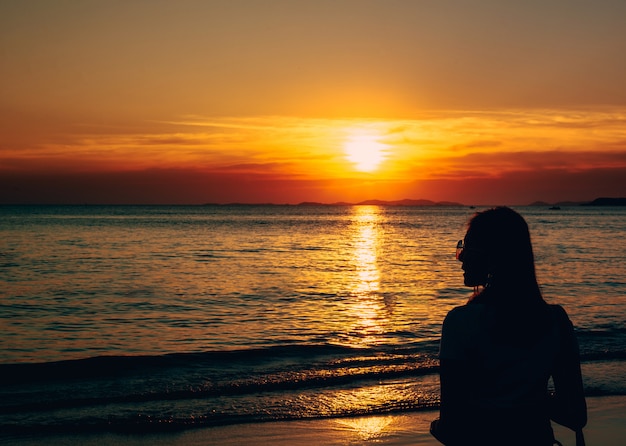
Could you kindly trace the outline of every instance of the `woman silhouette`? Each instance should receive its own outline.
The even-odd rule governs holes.
[[[448,313],[443,324],[440,351],[441,398],[440,417],[431,424],[431,433],[444,445],[503,445],[546,446],[555,444],[550,418],[577,431],[582,442],[582,429],[586,423],[586,405],[583,392],[578,347],[571,323],[564,309],[557,305],[549,305],[544,301],[536,279],[533,252],[527,223],[518,213],[507,207],[499,207],[478,213],[470,220],[465,238],[457,246],[457,259],[462,262],[465,285],[476,288],[467,305],[454,308]],[[554,385],[554,396],[548,393],[548,384],[551,377]]]

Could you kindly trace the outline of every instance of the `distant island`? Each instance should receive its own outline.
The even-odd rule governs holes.
[[[590,202],[576,202],[568,201],[553,203],[549,203],[541,201],[534,202],[528,205],[530,206],[542,206],[553,207],[570,206],[626,206],[626,197],[615,198],[607,197],[600,197],[602,198],[597,198]]]
[[[0,206],[115,206],[229,206],[323,206],[346,207],[364,205],[398,207],[467,207],[471,209],[491,207],[499,205],[516,206],[541,207],[556,210],[566,207],[588,206],[597,207],[619,207],[626,206],[626,197],[602,197],[589,201],[564,201],[552,203],[541,201],[536,201],[527,205],[499,203],[495,204],[475,203],[471,205],[449,201],[435,201],[424,199],[383,200],[373,199],[356,202],[338,202],[328,203],[309,201],[297,203],[284,203],[266,202],[262,203],[244,202],[229,202],[225,203],[211,202],[196,204],[175,204],[171,203],[153,204],[131,203],[126,204],[108,203],[83,203],[65,204],[43,203],[20,203],[14,204],[0,203]]]
[[[259,203],[206,203],[205,206],[352,206],[365,205],[388,206],[403,206],[407,207],[428,206],[453,207],[466,207],[467,205],[458,202],[442,201],[436,202],[431,200],[423,199],[382,200],[373,199],[353,203],[349,202],[338,202],[330,203],[314,202],[308,201],[295,204]],[[626,206],[626,197],[615,198],[607,197],[596,198],[592,201],[582,201],[578,202],[570,201],[565,201],[553,203],[538,201],[531,203],[525,206],[542,207],[547,207],[553,209],[558,209],[562,206]],[[482,207],[491,205],[478,205]],[[468,206],[473,209],[476,206]]]
[[[626,197],[618,198],[609,198],[606,197],[602,198],[598,198],[588,203],[582,205],[589,206],[626,206]]]
[[[461,203],[442,201],[444,202],[435,202],[430,200],[420,199],[405,199],[401,200],[396,200],[392,201],[382,200],[367,200],[355,203],[340,202],[334,203],[304,202],[298,204],[298,206],[342,206],[365,205],[390,206],[465,206]]]

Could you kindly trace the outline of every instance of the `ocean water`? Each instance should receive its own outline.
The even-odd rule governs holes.
[[[287,206],[1,206],[0,213],[0,431],[5,435],[77,431],[147,431],[251,422],[398,412],[437,407],[439,398],[437,354],[441,323],[448,310],[465,302],[471,291],[463,286],[460,264],[454,257],[456,242],[464,236],[466,221],[476,211],[463,207]],[[547,302],[562,304],[574,322],[581,349],[586,392],[590,395],[626,395],[626,255],[626,208],[566,207],[558,211],[537,207],[521,207],[516,209],[527,219],[533,239],[539,280]]]

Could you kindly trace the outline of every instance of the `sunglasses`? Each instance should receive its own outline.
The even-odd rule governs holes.
[[[464,242],[463,240],[459,240],[457,243],[456,248],[456,260],[460,260],[459,259],[462,253],[465,248]]]

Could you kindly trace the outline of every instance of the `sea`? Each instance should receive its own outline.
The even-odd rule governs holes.
[[[450,309],[465,303],[473,291],[463,286],[461,265],[455,258],[456,242],[464,236],[468,219],[483,208],[431,206],[214,205],[198,206],[85,206],[0,206],[0,439],[68,432],[155,432],[242,423],[383,414],[434,409],[439,404],[438,351],[442,320]],[[626,395],[626,207],[567,206],[557,210],[546,207],[515,207],[528,221],[534,246],[538,277],[546,301],[564,306],[576,328],[587,396]]]

